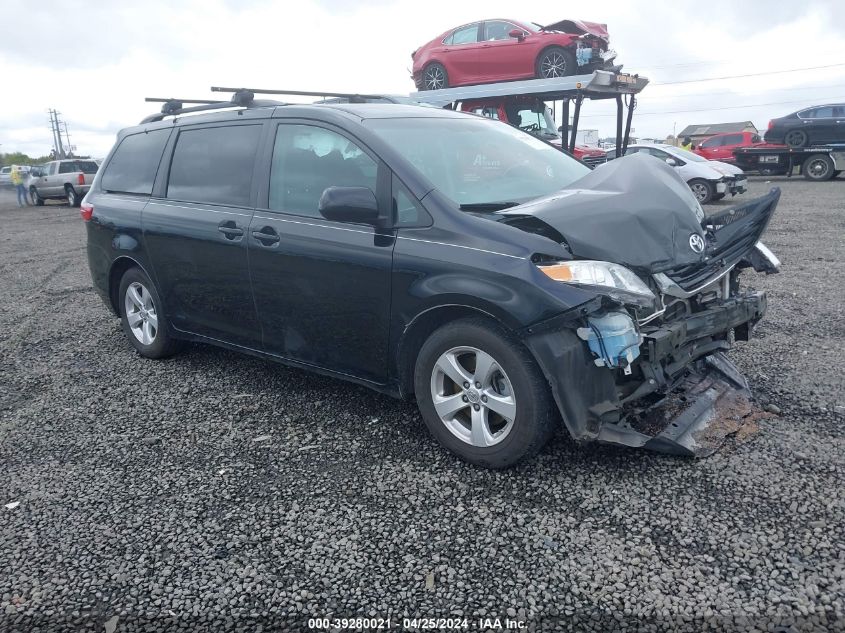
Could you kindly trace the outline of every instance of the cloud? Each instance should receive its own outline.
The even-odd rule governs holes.
[[[135,124],[157,107],[143,102],[144,96],[211,98],[210,85],[404,94],[414,90],[409,74],[411,51],[452,26],[486,17],[516,17],[547,23],[569,16],[608,23],[612,41],[627,69],[648,75],[653,83],[643,92],[633,126],[640,135],[663,136],[690,123],[751,119],[761,127],[772,117],[799,108],[799,103],[719,110],[714,108],[798,101],[808,105],[824,97],[845,96],[845,68],[726,81],[659,86],[660,82],[845,62],[845,3],[833,0],[738,3],[727,0],[710,0],[705,11],[697,0],[638,2],[611,0],[586,6],[534,5],[531,15],[514,15],[513,2],[489,0],[483,4],[431,0],[423,6],[412,0],[357,2],[338,0],[300,0],[294,4],[268,0],[202,0],[92,3],[81,0],[44,0],[26,6],[14,20],[5,11],[0,26],[0,76],[14,98],[5,100],[0,119],[0,151],[48,152],[52,141],[45,111],[52,107],[60,111],[80,152],[103,157],[120,128]],[[598,127],[605,136],[615,128],[612,104],[588,102],[582,111],[582,126]],[[703,112],[672,113],[677,110],[707,110]],[[719,15],[718,23],[704,17]]]

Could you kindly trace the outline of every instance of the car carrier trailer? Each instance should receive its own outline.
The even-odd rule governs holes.
[[[617,107],[616,126],[617,148],[622,148],[621,155],[628,146],[632,118],[636,103],[635,95],[639,94],[648,83],[648,79],[639,75],[598,70],[591,74],[483,84],[410,93],[409,97],[417,102],[442,107],[457,109],[462,102],[479,101],[495,98],[526,96],[534,97],[545,102],[562,102],[562,134],[566,148],[572,153],[575,149],[581,107],[584,99],[601,100],[615,99]],[[570,103],[574,107],[571,126],[569,122]]]
[[[799,148],[792,148],[785,146],[773,146],[769,147],[759,146],[740,147],[733,150],[737,165],[745,171],[756,171],[765,175],[786,175],[791,178],[794,167],[799,166],[799,171],[805,178],[815,181],[826,181],[839,175],[845,168],[845,144],[834,144]]]

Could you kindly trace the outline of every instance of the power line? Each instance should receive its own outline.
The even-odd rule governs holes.
[[[625,65],[639,68],[657,69],[694,66],[708,65],[712,65],[735,62],[737,60],[701,60],[697,61],[693,61],[680,63],[657,65],[641,64],[625,61]]]
[[[791,92],[821,89],[840,88],[845,86],[845,84],[827,84],[823,85],[808,86],[798,85],[787,88],[775,89],[766,89],[765,93],[774,92]],[[716,96],[721,95],[736,94],[737,91],[722,91],[718,92],[708,91],[709,92],[691,93],[685,93],[673,95],[661,95],[665,97],[670,97],[674,99],[687,97],[704,96]]]
[[[845,63],[832,64],[819,66],[799,68],[787,70],[771,71],[738,75],[716,77],[664,82],[656,82],[651,85],[672,85],[722,80],[728,79],[743,78],[796,72],[845,66]]]
[[[776,105],[782,105],[800,103],[806,103],[806,100],[801,100],[797,101],[791,101],[773,102],[752,104],[736,106],[720,107],[698,109],[665,111],[639,112],[635,110],[635,114],[640,116],[651,115],[658,115],[684,113],[706,112],[724,110],[730,110],[765,106]],[[581,118],[616,117],[616,114],[608,114],[590,115],[580,114]],[[828,99],[837,100],[845,100],[845,96],[837,96],[833,97],[828,97]]]

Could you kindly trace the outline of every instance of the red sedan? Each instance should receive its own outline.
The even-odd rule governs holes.
[[[727,133],[717,134],[707,138],[694,148],[694,152],[709,160],[714,160],[731,163],[735,162],[733,150],[740,147],[746,147],[764,143],[758,134],[748,131],[743,132]]]
[[[528,22],[496,19],[471,23],[449,30],[412,53],[414,82],[419,90],[430,90],[456,86],[535,78],[548,78],[588,73],[598,68],[611,68],[615,53],[609,49],[608,33],[605,25],[583,21],[565,20],[544,27]]]

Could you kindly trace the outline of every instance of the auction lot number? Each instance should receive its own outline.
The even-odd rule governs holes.
[[[308,628],[318,630],[337,631],[362,629],[367,630],[389,630],[400,625],[400,620],[391,618],[365,617],[357,617],[355,618],[309,618],[308,623]],[[407,630],[432,630],[455,629],[469,629],[469,622],[467,618],[402,618],[401,623],[401,628]]]

